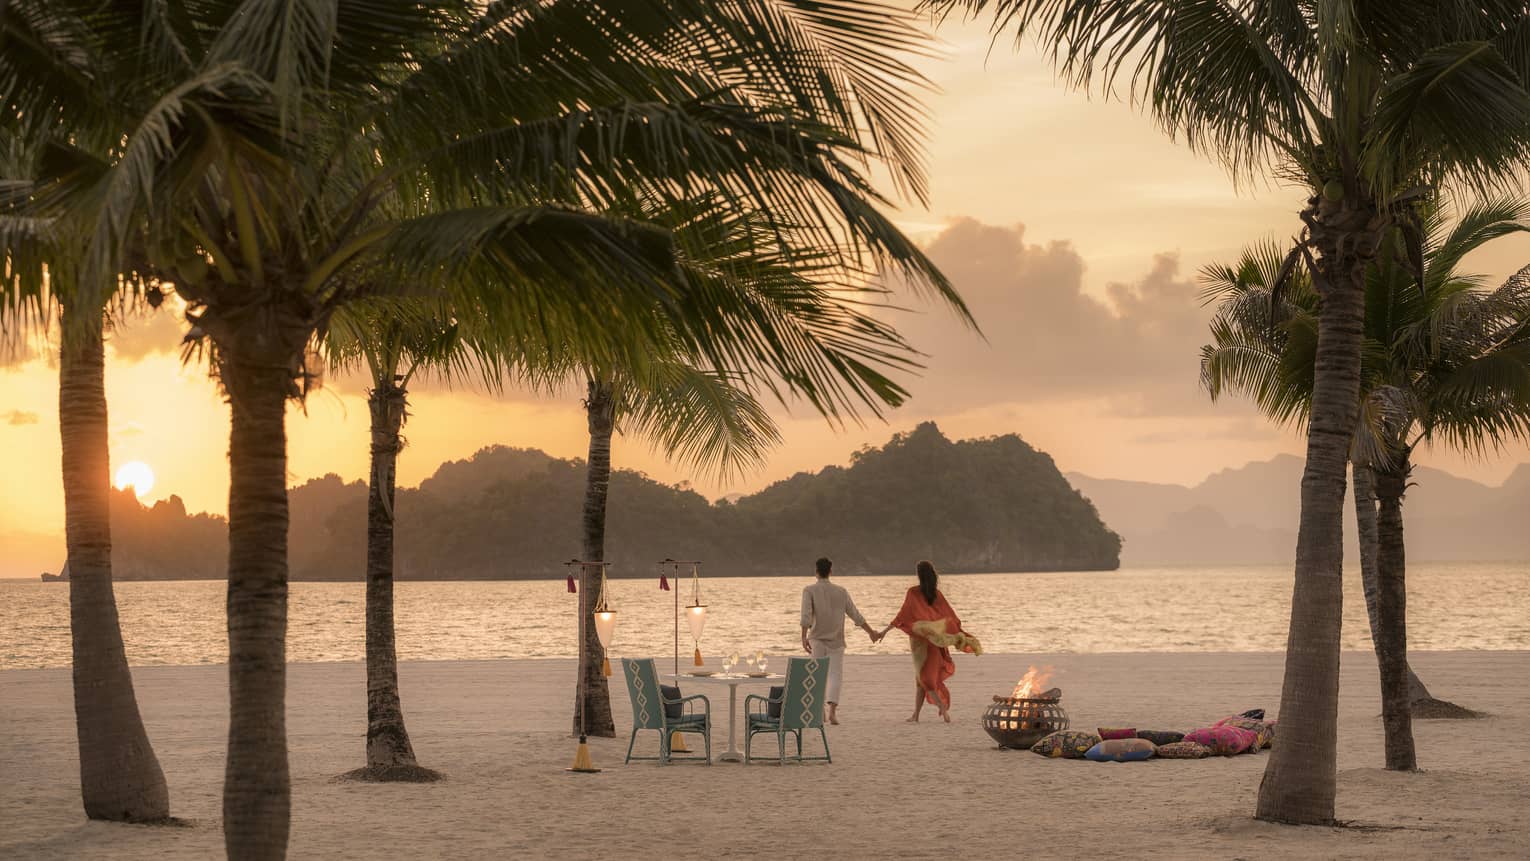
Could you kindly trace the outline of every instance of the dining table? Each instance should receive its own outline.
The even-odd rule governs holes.
[[[778,684],[784,679],[784,675],[775,673],[714,672],[703,671],[689,671],[669,675],[677,684],[695,682],[713,686],[725,684],[729,687],[728,721],[728,747],[716,758],[721,762],[742,762],[744,758],[737,744],[737,695],[739,685],[758,684]]]

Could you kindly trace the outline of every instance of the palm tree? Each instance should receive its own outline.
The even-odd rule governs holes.
[[[1119,82],[1170,132],[1247,180],[1272,168],[1310,194],[1300,214],[1303,231],[1284,259],[1277,289],[1300,262],[1323,300],[1316,341],[1317,369],[1309,420],[1292,608],[1280,709],[1284,732],[1261,783],[1256,812],[1259,818],[1308,824],[1334,821],[1342,580],[1342,521],[1348,450],[1358,414],[1364,275],[1384,237],[1400,225],[1418,258],[1417,206],[1442,182],[1492,185],[1519,168],[1530,149],[1530,40],[1524,39],[1525,2],[1427,2],[1420,0],[1366,3],[1315,0],[928,0],[922,6],[940,13],[992,14],[997,29],[1035,37],[1071,86],[1109,91]]]
[[[753,372],[738,374],[706,365],[706,358],[675,339],[672,353],[655,357],[644,367],[626,368],[587,363],[570,371],[584,382],[589,445],[581,549],[585,560],[604,560],[606,515],[611,469],[611,439],[617,429],[648,440],[668,457],[724,477],[758,465],[780,434],[758,395],[769,393],[781,401],[793,393],[803,396],[833,423],[843,420],[840,411],[791,379],[777,379],[761,356],[739,360]],[[681,250],[678,260],[681,278],[699,290],[726,290],[730,284],[747,292],[778,317],[791,340],[815,346],[828,359],[847,362],[867,393],[863,403],[875,414],[904,402],[906,391],[875,368],[910,371],[918,367],[913,349],[890,327],[868,312],[884,298],[869,273],[847,271],[839,255],[812,248],[813,242],[794,231],[776,231],[760,217],[729,217],[702,200],[656,214],[671,229]],[[595,630],[596,589],[582,588],[587,661],[581,668],[573,720],[575,730],[597,735],[615,735],[608,685],[599,668],[605,653]],[[557,362],[551,362],[549,374],[557,376]],[[847,301],[825,301],[831,293]]]
[[[1530,296],[1524,271],[1493,292],[1480,291],[1480,279],[1457,271],[1466,255],[1494,239],[1530,229],[1530,201],[1504,200],[1473,205],[1450,227],[1443,207],[1426,211],[1422,224],[1426,238],[1422,280],[1403,261],[1405,246],[1399,231],[1383,239],[1380,257],[1367,274],[1359,417],[1353,445],[1354,498],[1360,535],[1362,579],[1381,676],[1387,768],[1411,771],[1417,766],[1410,721],[1415,705],[1433,714],[1474,714],[1432,698],[1408,666],[1406,653],[1405,576],[1402,500],[1412,470],[1411,453],[1420,442],[1431,441],[1473,453],[1530,436]],[[1299,425],[1311,410],[1320,301],[1308,278],[1294,273],[1271,314],[1271,285],[1281,263],[1279,247],[1269,243],[1247,250],[1235,266],[1209,266],[1203,274],[1208,299],[1221,302],[1212,324],[1214,344],[1203,349],[1202,377],[1214,399],[1229,390],[1251,396],[1265,413],[1279,422]]]
[[[589,434],[586,486],[582,516],[582,551],[585,559],[604,560],[606,515],[611,469],[611,443],[614,431],[621,428],[650,440],[667,455],[699,467],[732,468],[758,463],[780,436],[766,409],[737,381],[721,374],[706,372],[677,361],[653,366],[639,375],[589,369],[584,400]],[[589,616],[585,625],[587,659],[579,684],[574,717],[575,731],[582,726],[589,735],[615,736],[608,686],[600,668],[604,652]],[[592,617],[598,597],[594,588],[583,588],[580,610]]]
[[[408,387],[418,372],[464,373],[477,356],[445,309],[417,301],[375,301],[348,306],[334,317],[325,342],[330,364],[338,369],[364,365],[369,379],[368,402],[370,420],[365,611],[368,727],[365,751],[366,765],[346,775],[364,780],[426,782],[440,779],[440,773],[419,765],[405,724],[399,690],[394,615],[394,561],[396,465],[404,444],[401,431],[408,417]]]
[[[224,798],[225,846],[233,858],[276,858],[286,853],[290,798],[285,725],[286,530],[285,405],[305,393],[312,378],[308,354],[336,311],[358,300],[401,290],[449,297],[512,337],[568,340],[588,361],[634,369],[674,339],[722,371],[740,370],[752,358],[831,409],[849,409],[870,396],[881,374],[842,348],[803,343],[774,310],[725,281],[703,290],[674,278],[675,242],[664,227],[615,216],[642,202],[712,194],[735,211],[762,212],[773,231],[800,231],[821,246],[898,270],[917,286],[961,305],[931,262],[881,212],[865,167],[884,165],[903,189],[922,195],[919,112],[909,87],[919,80],[897,55],[920,44],[909,13],[861,1],[826,5],[798,0],[719,6],[700,0],[637,0],[616,5],[569,0],[534,5],[356,0],[299,5],[273,0],[209,2],[168,13],[159,3],[103,13],[95,2],[60,0],[35,8],[50,38],[72,49],[76,36],[121,52],[152,41],[158,61],[114,83],[115,110],[135,117],[104,171],[90,175],[50,173],[48,187],[84,186],[96,228],[81,266],[93,277],[121,270],[131,241],[140,241],[157,273],[175,284],[231,406],[228,588],[230,727]],[[95,105],[75,98],[81,75],[57,59],[33,69],[59,117],[89,116]],[[19,214],[47,218],[64,208],[55,196],[33,196]],[[74,143],[46,127],[31,133],[64,150]],[[838,300],[826,290],[811,298],[834,308]]]
[[[162,822],[170,817],[168,786],[142,721],[122,637],[112,584],[108,420],[104,373],[104,330],[115,297],[144,286],[135,278],[123,279],[123,291],[88,288],[74,265],[69,240],[76,225],[7,214],[0,214],[0,254],[8,265],[0,291],[0,338],[21,340],[46,327],[56,308],[60,313],[59,409],[69,585],[73,688],[83,807],[89,819],[134,822]],[[12,195],[31,186],[27,159],[8,159],[0,210],[11,209]]]

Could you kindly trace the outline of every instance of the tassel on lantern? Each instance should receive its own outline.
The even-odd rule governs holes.
[[[567,575],[567,591],[570,593],[577,593],[577,588],[572,574]]]
[[[694,665],[698,667],[703,666],[703,658],[698,646],[695,650],[694,655]]]
[[[611,677],[613,674],[611,666],[608,658],[604,658],[603,663],[602,672],[605,677]]]
[[[594,773],[600,770],[594,767],[586,740],[582,736],[581,738],[573,765],[568,770],[573,772]]]
[[[670,591],[670,586],[666,576],[661,572],[661,580],[659,588],[663,591]]]

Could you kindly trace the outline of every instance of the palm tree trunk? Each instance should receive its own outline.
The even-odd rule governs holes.
[[[597,561],[603,560],[607,501],[611,470],[610,448],[614,425],[614,395],[611,383],[593,379],[589,384],[585,402],[589,435],[586,488],[582,522],[582,552],[584,560]],[[575,733],[581,732],[581,709],[584,717],[583,732],[594,736],[614,737],[615,731],[607,682],[602,672],[604,653],[595,628],[593,615],[597,596],[599,569],[584,568],[582,572],[579,604],[583,619],[584,644],[586,659],[581,668],[578,682],[573,727]]]
[[[89,308],[76,320],[66,307],[61,339],[59,408],[69,584],[73,687],[83,806],[88,818],[135,822],[163,820],[169,817],[169,794],[164,774],[148,739],[138,707],[122,638],[112,584],[108,418],[104,379],[103,324],[99,308]]]
[[[371,435],[367,539],[366,639],[368,727],[366,749],[366,777],[383,780],[429,780],[439,777],[434,772],[419,768],[404,721],[398,685],[394,614],[394,562],[396,463],[400,447],[400,432],[407,404],[407,391],[394,385],[390,374],[370,392]]]
[[[1401,450],[1386,468],[1376,471],[1375,484],[1378,500],[1376,569],[1379,586],[1375,643],[1379,666],[1383,711],[1386,766],[1388,770],[1411,771],[1417,768],[1413,736],[1406,638],[1405,554],[1402,511],[1402,500],[1410,467],[1407,450]]]
[[[1362,589],[1367,608],[1367,615],[1374,646],[1379,638],[1378,625],[1377,599],[1380,587],[1376,569],[1376,555],[1378,551],[1377,507],[1372,474],[1369,468],[1357,464],[1352,467],[1354,478],[1354,494],[1361,562]],[[1410,701],[1417,702],[1433,699],[1431,693],[1409,665],[1408,672]],[[1381,658],[1378,652],[1378,665]]]
[[[288,589],[287,536],[289,517],[286,482],[284,411],[292,375],[281,362],[261,361],[263,350],[248,356],[238,349],[224,353],[219,372],[231,404],[228,597],[230,723],[223,806],[225,844],[229,859],[284,859],[290,826],[290,782],[285,725],[285,643]]]
[[[1356,250],[1359,245],[1373,250],[1374,211],[1360,207],[1326,214],[1331,222],[1317,221],[1313,234],[1322,255],[1313,279],[1322,299],[1306,460],[1301,489],[1301,504],[1290,627],[1279,715],[1283,734],[1274,749],[1259,790],[1256,812],[1258,818],[1300,824],[1325,824],[1334,821],[1340,644],[1342,613],[1343,512],[1348,454],[1358,415],[1361,348],[1363,328],[1363,278],[1366,261]]]

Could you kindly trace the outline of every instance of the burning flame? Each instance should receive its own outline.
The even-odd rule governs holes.
[[[1047,666],[1039,669],[1034,666],[1029,666],[1027,671],[1017,684],[1012,694],[1013,698],[1019,699],[1030,698],[1045,690],[1053,674],[1053,667]]]

